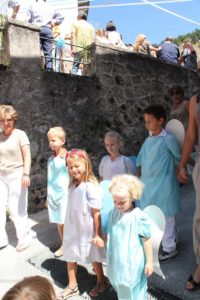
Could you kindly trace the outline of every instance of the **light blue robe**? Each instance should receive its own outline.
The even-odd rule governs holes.
[[[149,238],[151,234],[150,231],[151,230],[147,215],[138,208],[133,209],[131,212],[123,213],[114,208],[111,212],[108,224],[107,237],[108,237],[107,246],[107,274],[111,284],[117,293],[119,300],[147,300],[147,279],[144,273],[145,261],[145,257],[143,245],[141,237],[145,237]]]
[[[141,166],[141,179],[145,186],[141,199],[138,202],[139,206],[142,210],[146,207],[150,205],[155,205],[159,207],[163,212],[166,217],[173,216],[180,211],[181,207],[180,198],[179,184],[176,175],[176,167],[179,162],[181,154],[181,150],[179,145],[177,141],[173,135],[166,133],[166,135],[150,136],[146,139],[139,153],[137,160],[137,166]]]
[[[48,207],[49,221],[52,223],[60,224],[64,224],[64,221],[66,213],[68,198],[68,190],[70,178],[67,166],[66,165],[66,161],[65,157],[61,157],[59,156],[53,157],[53,156],[48,159],[48,165],[47,188],[47,197]]]

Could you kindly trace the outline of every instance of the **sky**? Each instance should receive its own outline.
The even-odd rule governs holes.
[[[140,33],[144,33],[150,42],[158,44],[168,36],[177,37],[178,35],[182,35],[200,28],[200,0],[194,0],[176,3],[175,0],[168,0],[164,1],[158,0],[145,1],[151,3],[166,2],[168,3],[156,4],[160,7],[164,9],[180,15],[186,18],[182,19],[158,8],[148,4],[142,5],[138,5],[114,7],[92,8],[92,6],[105,5],[132,3],[145,3],[141,0],[92,0],[90,3],[91,9],[90,7],[88,20],[92,23],[95,28],[105,28],[107,22],[111,20],[115,23],[118,33],[119,31],[122,35],[124,43],[134,43],[136,36]],[[193,24],[192,21],[194,21],[198,24]],[[190,22],[186,19],[192,20]]]

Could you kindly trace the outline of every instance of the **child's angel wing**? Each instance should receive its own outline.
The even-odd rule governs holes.
[[[111,181],[109,180],[105,180],[100,183],[100,186],[103,192],[102,208],[101,213],[101,218],[102,230],[105,234],[107,232],[107,228],[108,224],[109,216],[110,211],[112,210],[114,206],[112,197],[110,192],[109,191],[109,185]]]
[[[154,272],[161,276],[162,278],[166,278],[165,277],[160,267],[160,264],[158,258],[158,254],[161,241],[164,233],[165,227],[165,218],[163,213],[158,207],[154,205],[150,205],[143,210],[149,218],[151,225],[151,238],[153,247],[154,265]]]
[[[166,131],[174,135],[178,142],[181,147],[183,146],[183,144],[185,136],[185,130],[183,125],[180,121],[176,119],[171,119],[173,120],[168,121],[165,127]]]

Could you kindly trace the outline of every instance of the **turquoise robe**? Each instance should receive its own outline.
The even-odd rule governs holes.
[[[148,218],[145,213],[138,208],[133,209],[131,212],[123,213],[114,208],[110,213],[110,216],[108,224],[107,237],[108,238],[107,245],[107,274],[110,282],[114,289],[116,290],[119,300],[147,300],[147,279],[144,270],[146,260],[142,241],[141,237],[149,238],[151,235],[151,227]]]
[[[155,205],[159,207],[163,212],[166,217],[173,216],[180,211],[181,207],[180,198],[179,183],[176,176],[176,167],[180,161],[181,151],[180,146],[174,136],[166,132],[166,135],[150,136],[146,139],[139,153],[137,160],[137,166],[141,166],[141,179],[145,186],[142,197],[137,203],[142,210],[146,207],[150,205]]]
[[[70,179],[68,168],[66,165],[66,158],[64,157],[57,156],[55,157],[53,156],[48,159],[48,165],[47,188],[47,199],[48,207],[49,221],[52,223],[60,224],[64,224],[64,221],[66,213],[68,198],[68,190]]]

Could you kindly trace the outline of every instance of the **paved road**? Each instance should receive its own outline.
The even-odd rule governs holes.
[[[30,224],[33,236],[33,240],[30,248],[23,252],[17,253],[15,249],[17,241],[15,235],[15,231],[12,222],[7,222],[7,229],[10,241],[8,247],[0,251],[0,299],[6,291],[18,281],[26,276],[37,275],[44,276],[52,280],[57,293],[61,291],[67,284],[67,280],[66,263],[60,259],[53,258],[53,251],[58,241],[58,236],[56,227],[48,223],[47,209],[36,214],[30,215]],[[165,292],[178,297],[184,300],[200,300],[200,289],[195,292],[187,292],[184,287],[185,282],[187,279],[188,275],[192,273],[195,267],[195,259],[192,247],[192,218],[194,211],[194,191],[191,183],[181,188],[183,207],[183,211],[177,217],[177,222],[179,233],[179,255],[170,262],[162,265],[163,272],[167,278],[164,280],[154,274],[149,281],[150,291],[153,286],[153,290],[157,292],[156,296],[150,298],[163,300],[172,299],[176,299],[175,297],[167,296]],[[95,283],[95,278],[90,265],[79,266],[78,273],[79,288],[82,294],[86,295],[85,291],[89,290]],[[116,295],[109,287],[107,293],[97,299],[117,300]],[[74,297],[70,299],[76,300],[81,299],[80,297]],[[158,291],[157,288],[161,289],[163,292]]]

